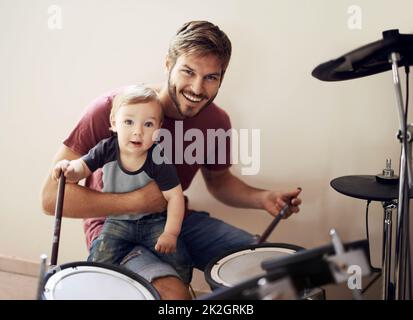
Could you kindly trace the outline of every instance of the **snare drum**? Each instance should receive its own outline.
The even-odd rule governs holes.
[[[159,292],[145,279],[138,275],[130,271],[120,267],[100,263],[90,262],[75,262],[58,266],[49,271],[44,280],[43,295],[43,299],[48,300],[160,300]]]
[[[212,290],[221,287],[232,287],[242,282],[260,275],[265,274],[265,270],[261,268],[261,262],[270,259],[287,256],[305,248],[289,244],[277,243],[265,243],[258,245],[252,245],[228,252],[225,254],[215,258],[206,266],[205,273],[205,278]]]
[[[293,254],[305,248],[294,245],[281,243],[265,243],[257,245],[252,245],[234,250],[215,258],[207,264],[205,271],[205,278],[211,289],[236,287],[240,284],[242,284],[239,289],[243,290],[250,285],[255,285],[256,281],[252,280],[267,273],[261,266],[262,261],[278,258],[282,258]],[[300,299],[325,299],[324,289],[319,288],[311,290],[306,290],[300,294]],[[239,290],[234,290],[237,296]]]

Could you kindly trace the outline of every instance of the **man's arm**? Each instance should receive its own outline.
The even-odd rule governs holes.
[[[209,170],[203,167],[201,170],[209,192],[218,200],[230,206],[242,208],[263,209],[270,213],[273,216],[277,215],[283,206],[291,200],[292,205],[290,212],[285,216],[287,217],[292,213],[297,213],[299,210],[299,206],[302,200],[297,197],[301,190],[297,189],[293,191],[285,192],[280,192],[255,188],[250,186],[232,174],[228,168],[223,170]]]
[[[149,212],[160,212],[165,210],[167,203],[157,185],[153,181],[143,188],[132,192],[119,194],[98,192],[76,184],[67,184],[65,190],[65,198],[63,210],[63,216],[74,218],[81,218],[104,217],[109,215],[113,215],[126,213]],[[48,174],[42,188],[41,195],[42,207],[46,214],[53,215],[54,212],[57,188],[57,182],[52,177],[52,170],[49,170]],[[77,159],[81,156],[63,145],[58,151],[53,160],[53,166],[59,161],[64,159],[71,160]]]

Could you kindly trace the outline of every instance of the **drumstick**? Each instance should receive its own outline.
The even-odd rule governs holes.
[[[258,240],[258,244],[260,244],[266,241],[268,237],[280,221],[285,215],[285,214],[290,207],[289,203],[288,205],[287,203],[280,211],[279,213],[270,224]]]
[[[60,232],[62,216],[64,196],[65,185],[66,179],[62,171],[59,178],[56,203],[55,210],[55,216],[54,231],[52,248],[51,261],[51,265],[53,266],[57,265],[57,261],[59,245],[60,236]]]
[[[270,224],[258,240],[258,242],[256,243],[260,244],[266,241],[268,237],[280,221],[285,215],[288,209],[291,207],[292,198],[289,203],[284,206],[280,211],[279,213]],[[302,190],[301,188],[297,188],[301,191]]]

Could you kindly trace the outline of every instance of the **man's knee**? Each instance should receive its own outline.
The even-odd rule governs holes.
[[[178,278],[174,276],[167,276],[161,277],[152,280],[152,285],[156,288],[160,295],[162,300],[190,300],[191,298],[189,291],[188,285],[187,285]]]

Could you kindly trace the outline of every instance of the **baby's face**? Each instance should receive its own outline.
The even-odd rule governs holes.
[[[162,109],[158,101],[151,101],[146,103],[140,103],[121,106],[115,115],[115,118],[112,122],[112,130],[117,132],[120,151],[129,154],[140,154],[148,150],[153,144],[153,135],[155,131],[161,127],[161,115]]]

